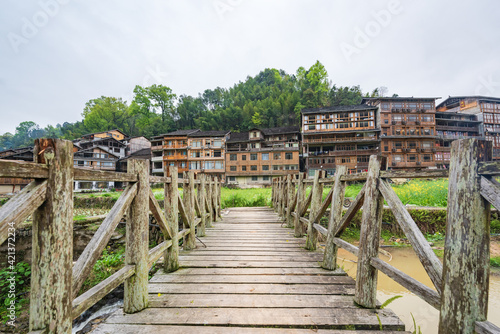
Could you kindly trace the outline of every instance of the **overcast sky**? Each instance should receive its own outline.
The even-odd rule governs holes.
[[[277,68],[293,74],[299,66],[309,67],[318,59],[324,64],[333,83],[344,86],[360,85],[364,92],[379,86],[387,86],[389,94],[397,93],[401,96],[491,95],[500,97],[500,21],[498,17],[500,2],[496,0],[472,1],[394,1],[390,0],[370,1],[219,0],[145,1],[44,0],[34,1],[3,0],[0,16],[0,133],[13,132],[20,122],[30,120],[42,125],[79,121],[85,102],[102,95],[122,97],[130,102],[134,85],[165,84],[178,94],[196,95],[208,88],[228,87],[265,68]]]

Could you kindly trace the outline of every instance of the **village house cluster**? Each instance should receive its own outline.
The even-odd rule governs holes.
[[[301,126],[269,128],[253,128],[246,132],[187,130],[179,130],[148,139],[143,137],[130,137],[118,130],[90,134],[74,141],[74,165],[78,167],[107,170],[126,171],[126,161],[130,158],[151,159],[151,175],[168,175],[168,166],[176,166],[180,177],[189,170],[214,176],[226,184],[244,187],[270,185],[273,177],[304,171],[311,177],[318,170],[323,170],[332,175],[338,165],[346,165],[350,174],[367,171],[369,155],[380,154],[387,157],[387,169],[398,169],[448,168],[452,140],[472,137],[492,141],[494,159],[500,159],[500,98],[480,96],[455,96],[446,99],[436,106],[436,97],[386,97],[364,98],[359,105],[329,107],[301,110]],[[33,148],[27,147],[0,151],[0,159],[33,161]],[[13,179],[0,179],[0,193],[15,192],[27,184],[27,180]],[[120,183],[76,182],[74,191],[121,187]]]

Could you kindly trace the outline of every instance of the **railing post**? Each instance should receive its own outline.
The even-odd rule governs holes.
[[[285,214],[285,195],[286,197],[285,188],[285,178],[286,177],[282,176],[280,178],[280,195],[279,200],[280,198],[279,210],[279,214],[282,219],[284,218]]]
[[[271,203],[274,210],[275,208],[275,179],[273,178],[271,178],[271,192],[272,190],[271,196],[272,200]]]
[[[304,173],[299,172],[298,176],[297,191],[297,202],[295,210],[296,216],[295,214],[294,221],[294,236],[298,238],[299,238],[303,237],[304,233],[303,234],[304,229],[302,223],[301,221],[300,223],[300,213],[304,204],[305,198],[305,194],[304,177]]]
[[[208,206],[207,209],[210,215],[209,216],[207,224],[207,227],[213,227],[212,221],[213,222],[212,196],[213,189],[212,180],[210,176],[207,176],[208,183],[207,184],[207,190],[206,197]]]
[[[379,242],[381,230],[383,207],[383,198],[378,188],[380,181],[380,171],[382,164],[382,156],[371,155],[369,160],[368,173],[366,184],[365,198],[363,207],[359,247],[359,252],[357,270],[355,294],[355,302],[365,308],[376,308],[377,271],[370,263],[371,257],[378,257]]]
[[[222,219],[221,212],[221,197],[222,183],[216,176],[216,183],[217,187],[216,198],[217,202],[216,213],[219,221],[220,220]]]
[[[337,246],[334,241],[336,231],[334,231],[336,225],[337,227],[342,218],[342,211],[346,185],[344,181],[341,181],[341,177],[347,173],[347,168],[344,164],[336,167],[334,188],[332,196],[330,218],[329,217],[327,240],[325,246],[324,258],[323,260],[322,267],[329,270],[333,270],[336,269],[337,255]]]
[[[179,194],[178,189],[178,171],[177,167],[167,167],[169,172],[165,175],[171,175],[171,183],[164,183],[164,204],[166,220],[169,225],[172,232],[172,246],[167,249],[164,256],[164,268],[165,272],[171,272],[176,271],[179,267],[179,245],[178,234],[179,230],[178,211],[178,198]]]
[[[49,332],[64,333],[71,333],[72,327],[72,302],[73,298],[72,289],[73,243],[73,144],[69,141],[54,139],[39,139],[35,140],[34,157],[35,162],[46,164],[49,169],[45,202],[33,213],[31,292],[30,309],[30,331],[45,329]]]
[[[441,303],[439,333],[474,333],[475,321],[485,321],[487,316],[489,280],[490,212],[490,205],[481,195],[480,176],[477,171],[479,162],[491,160],[492,156],[492,142],[473,139],[457,140],[452,143],[449,178],[447,217],[447,227],[444,251],[443,274],[443,287],[441,297]]]
[[[198,193],[197,191],[199,205],[200,207],[201,221],[198,230],[198,236],[201,237],[205,236],[206,232],[206,213],[205,198],[206,194],[205,183],[206,176],[203,174],[199,174],[200,183],[198,187]]]
[[[134,173],[138,175],[138,186],[137,193],[130,206],[126,227],[126,240],[125,265],[135,265],[135,274],[125,281],[124,290],[124,304],[123,308],[125,313],[135,313],[147,307],[148,303],[148,273],[149,229],[149,160],[128,159],[127,173]]]
[[[195,211],[194,204],[195,200],[194,181],[194,171],[189,171],[184,173],[184,180],[188,179],[188,184],[184,183],[183,196],[184,206],[189,222],[186,223],[190,229],[190,233],[185,236],[184,239],[183,250],[190,250],[196,248],[195,241]]]
[[[318,232],[313,226],[314,222],[313,220],[318,214],[322,203],[323,185],[319,181],[322,176],[323,176],[323,172],[319,170],[316,170],[315,173],[313,185],[312,192],[311,206],[309,214],[309,222],[307,228],[306,250],[316,250],[317,244]]]
[[[292,207],[294,199],[294,192],[295,188],[293,182],[293,175],[289,174],[287,177],[287,206],[286,215],[287,227],[291,228],[292,226],[293,228],[293,218],[291,214],[292,212]]]

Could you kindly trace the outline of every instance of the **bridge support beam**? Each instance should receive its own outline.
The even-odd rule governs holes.
[[[125,313],[134,313],[144,309],[148,306],[148,275],[149,229],[149,161],[143,160],[129,159],[127,167],[128,173],[134,173],[138,175],[138,184],[137,193],[130,206],[126,227],[126,240],[125,265],[135,265],[135,274],[125,281],[124,298],[124,304],[123,308]]]
[[[73,146],[72,142],[58,139],[38,139],[35,141],[34,158],[35,162],[48,165],[48,172],[46,196],[45,202],[33,213],[32,242],[32,261],[30,315],[30,331],[43,330],[54,333],[71,333],[72,325],[72,301],[73,297],[72,288],[73,246]]]
[[[377,270],[370,264],[371,258],[378,257],[379,242],[381,230],[383,207],[384,200],[379,190],[380,176],[380,170],[383,163],[383,157],[372,155],[369,160],[368,175],[366,184],[365,199],[363,207],[359,246],[359,252],[357,270],[355,296],[355,302],[366,308],[376,308]]]
[[[172,232],[172,246],[167,249],[164,256],[164,269],[166,273],[178,270],[179,266],[179,245],[178,234],[179,230],[178,209],[178,171],[177,167],[173,167],[167,166],[168,171],[165,175],[171,175],[171,183],[164,183],[164,203],[166,220],[169,225]]]
[[[479,162],[492,160],[492,142],[472,139],[454,141],[452,144],[449,179],[446,238],[445,243],[443,274],[443,284],[440,315],[439,333],[474,333],[475,321],[485,321],[487,316],[489,280],[490,212],[490,205],[481,195],[481,179],[478,174]]]

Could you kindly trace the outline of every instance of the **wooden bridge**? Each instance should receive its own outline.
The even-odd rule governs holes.
[[[492,148],[490,142],[471,139],[455,141],[452,146],[450,170],[424,170],[416,172],[385,171],[385,160],[379,156],[371,156],[368,174],[347,175],[345,167],[339,166],[333,179],[318,171],[310,181],[302,174],[274,179],[272,201],[276,213],[264,208],[231,209],[222,219],[220,204],[220,183],[216,180],[189,172],[180,180],[174,167],[170,172],[171,178],[149,176],[147,161],[129,160],[127,173],[96,171],[73,167],[72,142],[42,139],[35,142],[35,162],[0,161],[0,177],[31,178],[35,180],[0,208],[0,244],[9,240],[12,227],[33,215],[33,244],[30,311],[30,330],[39,333],[70,333],[73,320],[119,285],[125,282],[124,307],[96,329],[96,333],[247,333],[297,333],[324,332],[345,333],[356,330],[372,333],[404,330],[403,324],[390,310],[378,308],[376,297],[377,273],[381,271],[440,311],[439,333],[500,333],[499,329],[487,320],[489,277],[489,233],[490,203],[500,208],[500,186],[492,176],[500,175],[500,162],[491,162]],[[388,183],[388,178],[413,178],[449,177],[448,220],[443,264],[436,256],[411,217]],[[73,180],[128,182],[128,185],[78,260],[73,266]],[[377,258],[384,199],[411,243],[434,285],[432,289]],[[113,231],[124,216],[127,221],[125,267],[84,294],[77,294],[107,244]],[[338,246],[358,256],[356,281],[346,276],[336,265]],[[359,248],[341,239],[342,232],[360,208],[362,212],[361,234]],[[149,250],[148,236],[149,212],[155,218],[162,230],[164,241]],[[366,183],[346,213],[342,210],[345,188],[352,181]],[[163,212],[150,187],[150,183],[163,183],[165,198]],[[162,257],[162,269],[148,282],[148,270]],[[319,233],[326,239],[324,251],[317,251]],[[328,224],[324,228],[319,221],[330,210]],[[322,196],[325,186],[332,186],[324,202]],[[177,189],[180,182],[183,189],[182,199]],[[180,238],[183,250],[179,253]]]
[[[341,270],[332,271],[321,268],[322,253],[305,251],[305,238],[294,238],[293,231],[282,227],[279,218],[270,208],[231,208],[222,221],[215,224],[201,240],[196,250],[181,252],[179,258],[181,268],[174,273],[159,272],[149,282],[149,308],[134,314],[126,314],[121,310],[115,313],[92,333],[313,333],[320,329],[325,333],[342,333],[331,329],[364,329],[376,334],[381,326],[385,333],[404,329],[404,325],[392,311],[363,309],[353,303],[354,281]]]

